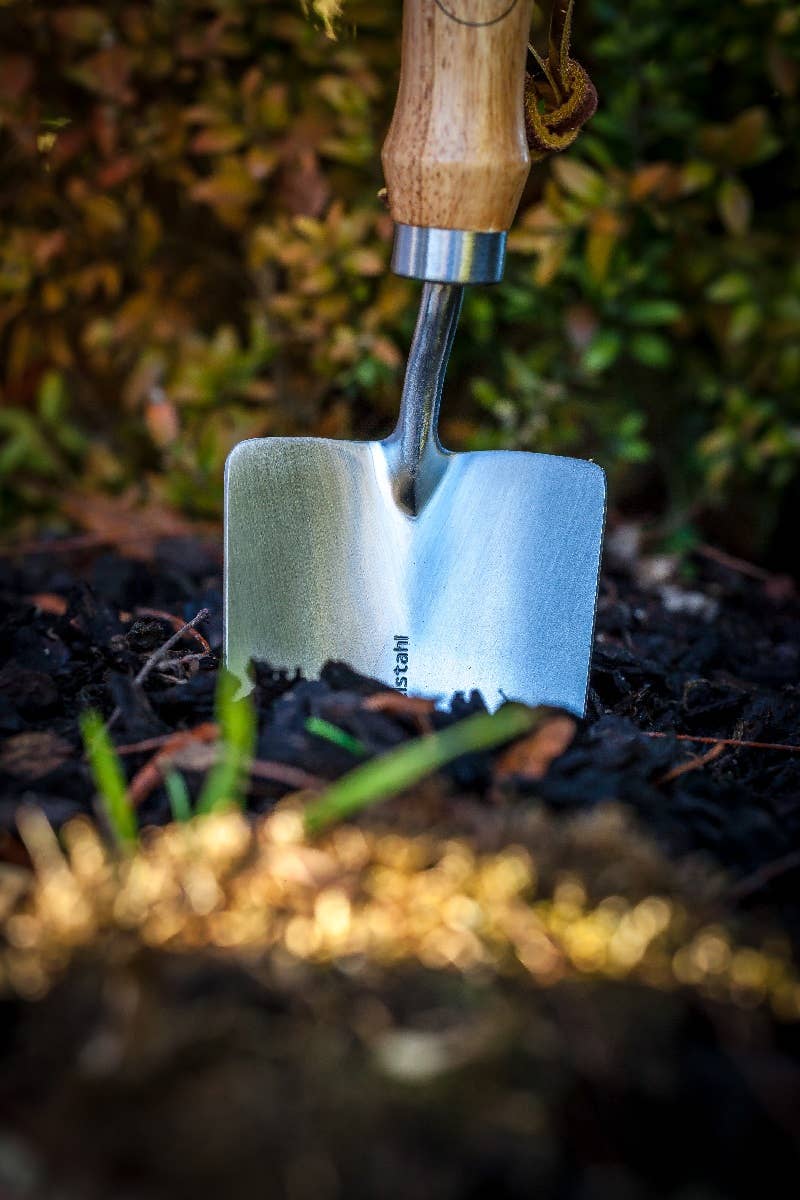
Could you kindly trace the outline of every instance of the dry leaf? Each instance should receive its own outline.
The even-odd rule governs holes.
[[[655,193],[660,193],[665,186],[673,180],[676,173],[674,165],[666,162],[655,162],[640,167],[633,172],[629,180],[628,191],[630,198],[635,202],[639,202],[651,196]]]
[[[68,493],[61,501],[61,511],[82,529],[94,535],[100,543],[112,546],[133,558],[148,560],[153,558],[158,543],[163,540],[198,535],[198,524],[164,505],[156,503],[137,503],[136,493],[132,491],[119,496],[96,494],[89,496],[81,492]],[[208,524],[200,524],[200,533],[217,533],[216,527]]]
[[[275,196],[282,209],[292,214],[313,217],[320,217],[324,211],[330,196],[330,185],[322,169],[316,153],[309,147],[292,148],[287,150],[276,184]]]
[[[730,176],[720,186],[717,197],[717,203],[719,214],[728,232],[736,236],[743,236],[747,231],[751,221],[753,206],[752,196],[749,191],[741,181]]]
[[[499,781],[513,778],[534,781],[543,778],[553,761],[566,751],[572,742],[577,728],[577,720],[566,713],[557,709],[543,719],[543,723],[538,726],[529,734],[510,745],[499,758],[495,767],[495,779]]]

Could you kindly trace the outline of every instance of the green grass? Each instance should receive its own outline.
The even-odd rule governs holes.
[[[122,765],[100,714],[94,710],[88,710],[80,716],[80,726],[87,756],[98,795],[113,835],[122,848],[129,849],[134,847],[138,839],[138,827],[135,811],[128,796],[127,785]]]
[[[171,770],[164,776],[164,784],[170,805],[171,814],[174,821],[180,823],[185,823],[191,820],[193,815],[190,796],[184,776],[179,771]]]
[[[250,699],[236,700],[238,682],[224,670],[220,675],[216,698],[216,715],[220,730],[220,759],[207,775],[196,809],[197,814],[207,814],[235,807],[244,807],[249,765],[255,749],[256,716]],[[132,849],[138,841],[138,825],[135,810],[129,798],[124,769],[100,714],[88,709],[79,719],[87,757],[100,802],[115,840],[125,849]],[[186,822],[192,819],[191,799],[184,777],[177,771],[169,770],[163,780],[175,822]]]
[[[332,723],[316,716],[312,716],[305,721],[305,728],[308,733],[326,740],[341,747],[357,757],[364,757],[367,753],[367,747],[360,740]]]
[[[393,797],[464,754],[493,749],[529,732],[539,720],[539,711],[511,702],[494,714],[478,713],[439,732],[417,738],[351,770],[306,807],[304,817],[306,832],[315,834],[377,802]],[[244,807],[249,769],[255,749],[257,729],[256,713],[250,698],[236,699],[238,680],[223,670],[217,687],[216,714],[220,729],[220,757],[207,776],[195,809],[198,815]],[[138,839],[137,815],[130,801],[123,767],[99,713],[90,709],[79,720],[95,785],[112,833],[122,848],[132,849]],[[187,784],[180,773],[170,769],[163,778],[174,821],[187,822],[193,817]],[[359,740],[320,718],[309,718],[306,729],[361,755],[367,752]]]
[[[257,733],[256,713],[249,697],[236,699],[239,686],[237,678],[223,669],[220,673],[216,696],[216,714],[221,736],[220,759],[208,774],[196,806],[197,814],[205,814],[244,807],[249,765],[254,753]]]
[[[304,818],[306,832],[315,834],[372,804],[395,795],[464,754],[491,749],[530,731],[539,719],[538,711],[519,704],[505,704],[496,714],[475,714],[440,732],[427,735],[392,750],[380,757],[357,767],[335,783],[305,808]]]

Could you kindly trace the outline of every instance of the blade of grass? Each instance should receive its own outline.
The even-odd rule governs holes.
[[[305,730],[315,736],[322,738],[339,746],[356,756],[364,757],[367,752],[366,746],[357,738],[330,722],[316,716],[311,716],[305,722]]]
[[[179,771],[171,770],[164,777],[163,781],[170,805],[173,821],[181,823],[186,823],[192,819],[192,813],[190,797],[184,777]]]
[[[127,785],[122,766],[101,716],[96,710],[87,710],[80,716],[80,725],[86,753],[98,794],[112,832],[122,847],[131,848],[137,843],[138,830],[135,812],[128,796]]]
[[[243,807],[249,766],[254,754],[256,738],[256,714],[250,698],[236,699],[239,683],[235,676],[222,669],[216,695],[216,717],[221,736],[220,759],[209,773],[196,806],[197,814],[206,814],[234,807]]]
[[[491,749],[530,731],[540,718],[539,710],[513,703],[505,705],[494,714],[478,713],[442,731],[416,739],[354,769],[335,783],[305,809],[304,822],[307,833],[314,834],[368,806],[398,793],[464,754]]]

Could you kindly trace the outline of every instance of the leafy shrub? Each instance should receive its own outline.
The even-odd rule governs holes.
[[[10,2],[0,7],[0,340],[2,375],[0,486],[7,519],[51,509],[65,490],[136,486],[199,515],[219,511],[223,456],[241,436],[280,432],[371,436],[390,427],[414,315],[415,286],[387,273],[392,224],[379,201],[379,150],[395,98],[401,4],[346,0],[335,38],[295,0],[163,0],[81,4]],[[573,151],[535,169],[516,229],[505,283],[469,296],[445,405],[444,435],[453,446],[516,446],[594,455],[611,469],[617,500],[659,507],[669,528],[687,537],[715,508],[732,514],[749,497],[749,528],[728,534],[751,548],[763,541],[800,456],[800,280],[797,206],[800,15],[787,0],[736,3],[597,0],[585,6],[575,42],[600,91],[601,109]],[[317,0],[317,15],[337,7]]]

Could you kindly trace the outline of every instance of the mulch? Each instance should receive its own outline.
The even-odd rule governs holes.
[[[692,992],[589,977],[536,989],[517,980],[368,962],[325,967],[283,960],[246,962],[211,952],[169,954],[117,937],[83,953],[48,994],[33,1002],[7,992],[0,999],[0,1193],[11,1200],[217,1200],[271,1195],[292,1200],[475,1200],[489,1194],[497,1200],[722,1200],[781,1194],[800,1167],[800,1032],[760,1007],[735,1007]],[[566,751],[535,771],[502,753],[466,755],[417,792],[381,805],[363,819],[405,829],[460,834],[480,848],[521,827],[537,805],[551,850],[575,828],[583,862],[637,863],[691,897],[710,879],[724,918],[785,932],[800,948],[800,687],[800,601],[790,583],[705,551],[682,565],[635,556],[623,536],[612,538],[602,581],[588,711]],[[216,546],[189,538],[164,541],[147,563],[89,543],[48,544],[22,556],[0,556],[0,861],[25,863],[15,821],[20,803],[38,805],[56,829],[79,813],[94,813],[94,790],[81,747],[77,716],[87,707],[100,709],[122,754],[143,827],[169,822],[170,811],[158,764],[166,747],[196,797],[209,761],[221,643],[220,563]],[[331,723],[375,754],[483,707],[480,696],[456,697],[447,711],[419,713],[369,702],[380,686],[332,662],[315,681],[294,678],[263,665],[257,671],[258,746],[247,808],[266,813],[288,792],[336,778],[360,761],[351,750],[308,731],[309,716]],[[626,806],[632,827],[602,821],[609,803]],[[209,614],[159,658],[160,648],[204,608]],[[664,870],[649,857],[650,838],[664,853]]]
[[[538,802],[557,814],[585,811],[612,801],[626,805],[669,856],[703,853],[728,872],[739,904],[765,909],[800,938],[800,600],[789,582],[703,554],[676,570],[671,563],[615,553],[613,538],[602,581],[587,715],[570,746],[539,779],[496,780],[497,755],[469,755],[443,773],[450,800],[436,819],[458,823],[459,802],[466,796],[490,809]],[[93,789],[79,738],[78,714],[89,705],[114,718],[113,737],[136,784],[141,824],[163,824],[171,815],[159,774],[146,768],[170,734],[185,744],[178,760],[194,796],[206,767],[221,643],[220,566],[217,545],[186,537],[164,541],[148,564],[93,547],[62,552],[58,542],[18,558],[0,560],[0,853],[18,858],[14,812],[23,800],[40,806],[56,828],[73,815],[93,810]],[[324,719],[359,740],[372,756],[419,734],[419,724],[407,714],[368,710],[363,700],[380,686],[354,674],[344,664],[330,663],[317,680],[303,680],[259,666],[255,696],[259,715],[258,761],[268,766],[252,779],[247,803],[254,812],[264,811],[305,780],[332,780],[357,764],[351,751],[305,730],[309,716]],[[158,648],[203,608],[210,616],[183,635],[139,685],[135,678]],[[484,706],[480,695],[455,697],[448,712],[432,714],[436,728]]]

